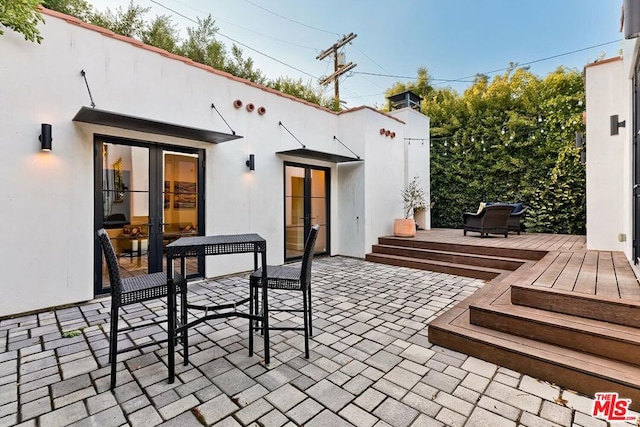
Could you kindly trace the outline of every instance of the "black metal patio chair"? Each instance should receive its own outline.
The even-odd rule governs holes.
[[[309,359],[309,336],[313,336],[312,329],[311,277],[311,269],[314,252],[315,244],[320,226],[316,224],[311,229],[305,246],[301,266],[267,266],[267,285],[268,289],[275,289],[297,291],[302,293],[303,309],[281,308],[272,308],[268,307],[268,300],[265,306],[267,314],[273,311],[278,312],[299,312],[303,313],[304,327],[268,326],[269,330],[300,330],[304,331],[305,337],[305,357]],[[258,292],[262,275],[262,267],[253,273],[250,278],[250,291],[256,312],[258,309]],[[249,333],[252,334],[254,329],[254,321],[250,322],[250,329]]]
[[[167,320],[154,320],[122,328],[118,328],[119,318],[119,309],[124,306],[158,298],[167,298],[167,277],[165,272],[151,273],[122,279],[117,257],[109,237],[105,229],[99,229],[97,233],[106,261],[110,280],[111,298],[110,331],[109,341],[110,345],[109,360],[111,366],[110,389],[114,390],[116,383],[116,376],[117,354],[130,351],[165,342],[167,339],[132,346],[118,350],[118,333],[128,331],[162,323]],[[181,297],[181,315],[186,316],[186,298],[187,286],[186,281],[177,271],[174,275],[174,282],[177,287],[177,292]]]

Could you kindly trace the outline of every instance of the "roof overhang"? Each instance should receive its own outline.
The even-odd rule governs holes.
[[[215,144],[241,138],[241,136],[204,129],[190,127],[144,118],[137,117],[93,108],[86,107],[82,107],[77,113],[73,119],[73,121],[106,126],[142,132],[194,140],[207,142]]]
[[[337,163],[352,162],[363,161],[364,159],[357,157],[344,156],[339,154],[329,153],[303,148],[299,149],[295,149],[277,152],[276,154],[292,156],[298,157],[318,160],[325,161],[333,163]]]

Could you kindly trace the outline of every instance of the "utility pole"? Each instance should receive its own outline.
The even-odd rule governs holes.
[[[334,58],[334,71],[331,75],[321,78],[319,82],[322,86],[334,81],[334,90],[335,108],[337,111],[340,107],[339,86],[339,77],[357,66],[357,64],[350,62],[346,64],[340,64],[338,52],[338,49],[342,47],[356,38],[358,34],[350,33],[335,43],[316,57],[317,60],[322,60],[332,54]]]

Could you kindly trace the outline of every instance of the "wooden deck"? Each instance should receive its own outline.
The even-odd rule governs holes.
[[[557,290],[582,293],[610,298],[618,298],[640,302],[640,285],[623,252],[593,251],[586,250],[586,236],[543,234],[525,234],[518,235],[510,234],[507,239],[501,236],[482,238],[471,233],[464,237],[461,230],[441,229],[417,232],[416,240],[449,244],[479,246],[489,248],[501,248],[506,249],[544,251],[548,253],[523,275],[517,276],[517,284],[542,287]]]
[[[588,395],[604,391],[617,391],[621,397],[630,398],[634,409],[640,411],[640,284],[624,254],[620,252],[586,250],[585,236],[538,234],[527,234],[482,238],[471,233],[464,237],[462,230],[437,229],[421,232],[413,239],[382,237],[367,258],[375,261],[467,275],[488,280],[484,287],[429,324],[429,340],[433,343],[498,364]],[[460,266],[466,259],[469,264],[466,269]]]

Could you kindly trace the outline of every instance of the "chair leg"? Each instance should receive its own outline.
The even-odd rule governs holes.
[[[181,320],[181,326],[186,325],[188,320],[187,306],[187,286],[185,282],[182,286],[185,288],[181,289],[180,302],[181,306],[180,310]],[[189,348],[188,343],[188,329],[185,329],[182,335],[183,359],[183,365],[186,366],[188,365]]]
[[[249,315],[255,315],[254,304],[254,291],[253,280],[251,277],[249,280],[249,294],[250,298],[249,303]],[[254,321],[251,317],[249,320],[249,357],[253,356],[253,341],[254,325]]]
[[[312,308],[311,297],[311,293],[310,286],[307,290],[307,294],[306,296],[308,300],[308,313],[309,331],[309,335],[313,337],[312,322]]]
[[[111,313],[110,338],[109,336],[110,344],[109,358],[110,366],[110,390],[114,389],[116,385],[116,376],[117,354],[117,343],[118,339],[117,335],[118,329],[118,315],[119,307],[117,306],[113,307],[112,305]]]
[[[304,324],[305,354],[305,358],[309,359],[309,324],[307,315],[309,311],[308,302],[307,296],[305,291],[302,296],[303,296],[303,310]]]

